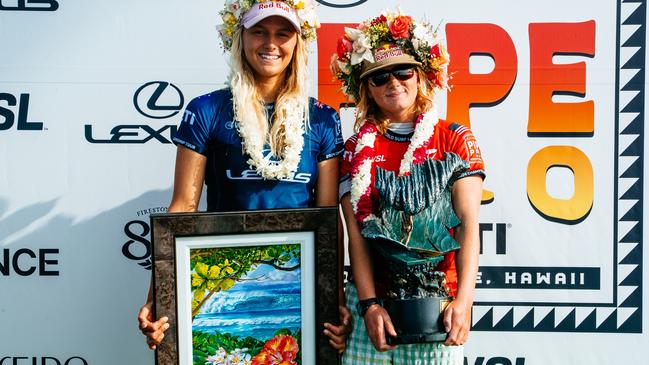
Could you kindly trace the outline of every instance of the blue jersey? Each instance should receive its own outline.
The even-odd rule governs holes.
[[[222,89],[193,99],[187,106],[177,132],[173,140],[175,144],[188,148],[207,157],[205,180],[207,187],[207,195],[208,211],[231,211],[284,208],[297,208],[314,206],[314,189],[318,174],[317,163],[338,156],[343,153],[343,143],[340,122],[337,111],[311,97],[309,101],[310,123],[304,134],[304,143],[298,168],[293,175],[288,178],[279,180],[265,180],[248,166],[249,157],[243,153],[241,141],[233,115],[232,92],[228,89]],[[265,157],[272,158],[268,145],[263,152]]]

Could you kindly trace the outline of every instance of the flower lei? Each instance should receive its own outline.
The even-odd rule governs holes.
[[[302,112],[305,108],[301,108],[298,102],[294,100],[287,100],[284,105],[286,112],[286,119],[282,121],[283,126],[285,130],[285,147],[280,158],[280,162],[271,161],[271,155],[264,157],[262,152],[266,141],[252,123],[237,123],[239,134],[241,138],[244,151],[250,157],[247,162],[251,168],[255,169],[259,175],[266,179],[277,179],[288,178],[292,173],[296,171],[301,158],[301,153],[304,143],[304,120]]]
[[[225,0],[224,9],[219,12],[223,23],[217,27],[225,50],[227,51],[231,50],[234,32],[239,28],[243,15],[256,3],[262,3],[272,1],[270,0]],[[315,11],[315,4],[313,0],[271,0],[284,3],[296,10],[296,14],[301,26],[301,35],[305,41],[310,42],[316,40],[316,29],[320,27],[318,17]]]
[[[366,122],[361,126],[357,137],[358,139],[352,161],[351,202],[356,218],[361,224],[368,220],[378,219],[372,212],[371,190],[372,178],[372,168],[376,153],[374,145],[378,131],[374,124]],[[403,176],[409,174],[413,164],[422,162],[426,157],[426,151],[434,134],[435,127],[439,120],[436,106],[434,104],[431,109],[420,116],[415,123],[415,129],[409,145],[401,160],[398,175]]]
[[[378,17],[361,23],[357,28],[345,28],[345,33],[337,42],[337,52],[332,55],[330,68],[333,75],[342,82],[342,91],[351,99],[358,100],[359,95],[360,79],[362,61],[375,62],[372,51],[387,44],[396,44],[405,52],[411,55],[420,63],[423,70],[438,89],[448,89],[448,65],[450,58],[443,43],[439,39],[437,33],[430,24],[425,22],[417,23],[409,16],[402,14],[399,9],[395,14],[387,10]]]

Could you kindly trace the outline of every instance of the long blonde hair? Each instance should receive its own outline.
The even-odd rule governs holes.
[[[368,77],[361,80],[359,91],[359,99],[356,105],[356,114],[355,129],[357,132],[364,122],[366,121],[375,125],[380,133],[386,133],[390,120],[384,114],[381,109],[371,97],[369,92]],[[418,79],[417,95],[413,106],[417,115],[425,112],[431,108],[434,102],[434,86],[422,69],[416,66],[416,75]]]
[[[308,128],[309,117],[308,86],[308,58],[306,44],[300,35],[296,34],[297,42],[291,61],[284,71],[287,76],[276,100],[275,107],[275,122],[270,126],[264,106],[264,102],[257,89],[253,70],[248,63],[245,57],[243,43],[243,27],[239,27],[234,34],[230,60],[231,71],[228,77],[228,82],[233,95],[234,118],[241,124],[252,125],[260,132],[263,140],[270,145],[272,154],[281,158],[285,145],[285,131],[281,122],[287,117],[286,102],[292,99],[296,101],[303,114],[305,128]]]

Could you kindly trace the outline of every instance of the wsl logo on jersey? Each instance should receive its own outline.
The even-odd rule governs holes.
[[[140,120],[135,122],[115,125],[111,122],[108,128],[103,126],[96,128],[91,124],[86,124],[84,128],[85,138],[89,143],[98,144],[143,144],[151,141],[166,144],[170,144],[177,131],[177,124],[169,124],[153,126],[144,123]],[[177,85],[164,81],[151,81],[140,86],[135,92],[132,99],[134,108],[139,114],[155,124],[154,120],[173,118],[178,114],[184,105],[184,97]],[[100,132],[95,131],[100,128]]]
[[[264,178],[258,174],[256,170],[250,169],[244,170],[238,173],[232,170],[228,169],[226,171],[226,175],[229,180],[261,180]],[[313,174],[307,173],[294,172],[289,176],[279,180],[283,181],[307,184],[309,183],[312,175]],[[265,161],[269,161],[271,165],[280,163],[279,162],[278,158],[272,153],[270,149],[266,148],[262,150]]]

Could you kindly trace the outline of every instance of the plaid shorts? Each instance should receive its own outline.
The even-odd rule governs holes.
[[[415,365],[463,365],[463,346],[445,346],[441,343],[432,343],[400,345],[394,350],[382,352],[376,350],[367,334],[363,318],[358,315],[356,308],[358,297],[356,286],[348,282],[345,291],[347,305],[352,313],[353,323],[353,330],[348,339],[342,358],[343,365]]]

